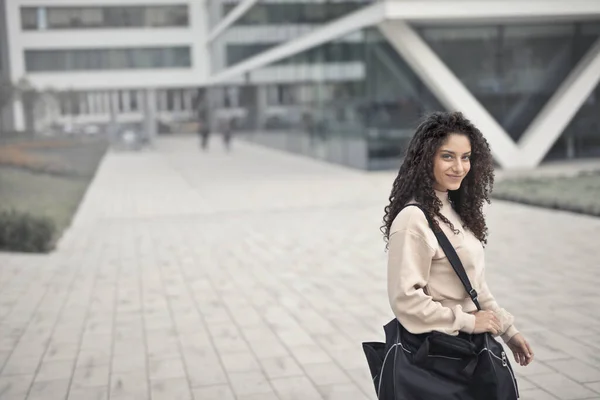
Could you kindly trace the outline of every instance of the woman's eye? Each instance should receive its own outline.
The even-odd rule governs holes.
[[[452,159],[452,156],[448,154],[443,154],[442,157],[444,159],[448,159],[446,160]]]
[[[465,156],[464,155],[463,160],[468,161],[471,159],[471,156]]]

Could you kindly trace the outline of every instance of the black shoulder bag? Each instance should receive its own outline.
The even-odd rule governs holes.
[[[478,334],[467,334],[461,331],[457,337],[436,331],[423,334],[413,334],[407,331],[396,318],[383,327],[386,335],[386,343],[372,342],[362,343],[379,400],[515,400],[519,397],[517,384],[514,373],[502,346],[490,333]],[[470,282],[459,257],[445,234],[440,230],[435,230],[431,220],[425,211],[422,209],[440,245],[477,309],[481,310],[477,295]]]

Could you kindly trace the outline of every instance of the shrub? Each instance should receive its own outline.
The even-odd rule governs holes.
[[[54,236],[56,228],[54,222],[48,218],[35,216],[27,213],[11,210],[9,211],[0,211],[0,250],[21,252],[36,253],[48,252],[52,249]]]

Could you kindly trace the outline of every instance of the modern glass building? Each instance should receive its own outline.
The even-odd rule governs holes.
[[[521,0],[418,0],[371,1],[359,0],[326,1],[306,0],[212,0],[207,3],[209,20],[208,42],[211,66],[209,112],[214,124],[223,119],[231,120],[239,136],[272,147],[362,169],[396,168],[420,118],[430,110],[461,110],[481,128],[490,143],[497,163],[504,168],[532,167],[546,160],[600,157],[600,1],[590,0],[555,1]]]

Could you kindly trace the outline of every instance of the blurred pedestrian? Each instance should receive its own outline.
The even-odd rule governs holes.
[[[199,119],[198,124],[198,132],[200,139],[200,145],[202,149],[202,150],[207,151],[209,142],[210,130],[207,123],[202,119]]]
[[[230,119],[225,118],[221,122],[221,126],[220,128],[223,139],[224,146],[227,151],[230,151],[231,146],[232,134],[232,123]]]

